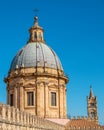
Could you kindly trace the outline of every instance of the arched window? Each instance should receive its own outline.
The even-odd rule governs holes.
[[[35,31],[34,36],[34,38],[37,39],[37,33]]]
[[[90,107],[94,107],[95,104],[93,103],[89,104],[92,106]]]
[[[95,114],[95,112],[91,112],[90,115],[91,118],[94,118]]]

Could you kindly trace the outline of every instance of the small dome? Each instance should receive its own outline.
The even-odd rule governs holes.
[[[64,70],[62,68],[62,66],[59,59],[55,53],[50,47],[45,44],[38,42],[31,42],[33,43],[29,43],[20,50],[19,51],[14,58],[11,64],[10,71],[15,70],[16,68],[20,69],[18,68],[25,67],[23,68],[30,67],[46,67],[60,70]]]

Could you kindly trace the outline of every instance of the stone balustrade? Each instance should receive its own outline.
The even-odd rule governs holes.
[[[63,130],[65,129],[64,126],[59,125],[50,121],[46,120],[43,118],[38,117],[30,114],[26,112],[19,111],[19,109],[12,107],[11,107],[8,105],[0,104],[0,130],[15,130],[13,129],[18,130]]]
[[[72,128],[73,127],[66,128],[65,126],[57,124],[43,118],[38,117],[28,113],[27,112],[19,111],[19,109],[12,107],[11,107],[8,105],[0,104],[0,130],[104,130],[104,128],[101,127],[97,128],[90,128],[90,126],[87,128],[84,127],[83,129],[79,127],[79,128],[74,127]],[[88,117],[83,117],[84,119]],[[82,117],[77,117],[80,118]]]

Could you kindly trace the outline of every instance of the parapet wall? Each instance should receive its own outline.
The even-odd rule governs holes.
[[[77,129],[75,125],[73,127],[69,125],[68,127],[66,126],[60,125],[52,122],[43,118],[40,118],[36,116],[30,114],[26,112],[20,111],[18,111],[20,110],[13,107],[11,107],[8,105],[0,104],[0,130],[104,130],[104,127],[93,127],[93,128],[89,126],[88,128],[87,128],[83,126],[83,128],[80,127],[80,125]],[[85,119],[86,119],[86,117],[82,117]],[[82,119],[81,117],[80,119]],[[74,118],[75,120],[75,117]],[[79,120],[79,117],[78,118]]]
[[[64,126],[59,125],[50,121],[43,119],[45,118],[40,118],[38,117],[25,112],[20,111],[17,109],[13,107],[11,107],[8,105],[0,104],[0,130],[63,130],[65,129]]]

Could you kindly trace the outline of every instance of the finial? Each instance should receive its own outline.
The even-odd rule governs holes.
[[[36,20],[34,22],[35,26],[38,26],[38,16],[35,16],[34,20]]]
[[[33,11],[34,11],[36,16],[37,16],[37,15],[39,11],[36,7]]]
[[[16,69],[18,69],[18,65],[16,65]]]
[[[21,67],[24,68],[24,64],[22,63]]]
[[[36,27],[38,24],[38,18],[37,14],[39,11],[37,8],[33,10],[35,13],[35,19],[34,17],[35,22],[34,23]]]

